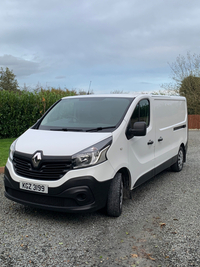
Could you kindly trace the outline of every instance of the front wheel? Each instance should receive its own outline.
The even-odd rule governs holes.
[[[177,157],[177,161],[171,166],[172,170],[176,172],[180,172],[182,170],[184,161],[184,152],[183,147],[180,147]]]
[[[116,217],[120,216],[122,211],[123,195],[123,184],[122,177],[121,173],[117,173],[111,182],[108,194],[107,207],[107,214],[110,216]]]

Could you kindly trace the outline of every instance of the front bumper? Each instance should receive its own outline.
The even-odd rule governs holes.
[[[71,179],[67,181],[58,187],[50,188],[48,194],[44,194],[40,193],[23,190],[19,188],[19,183],[13,180],[11,176],[7,167],[5,167],[4,181],[5,191],[5,196],[9,199],[22,204],[39,208],[64,212],[89,212],[97,210],[102,208],[106,205],[108,192],[111,180],[112,179],[102,182],[97,181],[94,177],[90,176],[84,176],[76,178]]]

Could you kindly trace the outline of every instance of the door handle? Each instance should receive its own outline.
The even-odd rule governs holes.
[[[150,145],[152,145],[154,142],[155,141],[149,140],[147,144]]]
[[[158,140],[158,142],[164,141],[163,140],[163,138],[161,136]]]

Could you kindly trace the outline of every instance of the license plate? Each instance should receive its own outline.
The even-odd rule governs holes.
[[[47,185],[32,183],[24,182],[20,182],[20,189],[24,189],[25,190],[37,192],[44,193],[48,193],[48,187]]]

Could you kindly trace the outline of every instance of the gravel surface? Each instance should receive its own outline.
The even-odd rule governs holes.
[[[133,199],[124,202],[122,215],[118,218],[111,218],[106,216],[103,211],[86,214],[68,214],[41,210],[28,207],[12,202],[4,197],[3,175],[0,176],[0,266],[56,266],[74,266],[96,266],[113,267],[117,266],[144,267],[175,266],[179,267],[200,266],[200,222],[199,218],[200,188],[199,183],[200,177],[199,173],[200,151],[199,147],[200,139],[200,131],[189,131],[189,147],[186,162],[183,169],[180,173],[173,173],[169,169],[136,189],[132,193]]]

